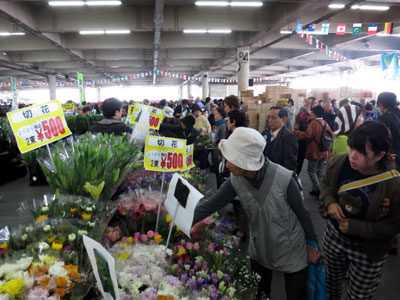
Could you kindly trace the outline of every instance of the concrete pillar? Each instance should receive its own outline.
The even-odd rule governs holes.
[[[48,82],[50,94],[50,100],[55,100],[56,98],[56,76],[54,75],[49,75],[48,78]]]
[[[237,49],[237,53],[238,67],[239,69],[237,74],[238,82],[238,88],[239,92],[241,91],[248,90],[249,86],[249,55],[250,55],[249,51],[249,47],[241,47]]]
[[[96,89],[97,93],[97,96],[98,102],[101,101],[101,87],[97,87]]]
[[[180,85],[178,89],[178,98],[181,99],[183,98],[183,85]]]
[[[191,99],[192,99],[192,83],[193,82],[189,81],[187,86],[188,94],[188,98]]]
[[[207,72],[203,72],[201,73],[202,79],[202,98],[203,100],[209,96],[209,89],[208,74]]]

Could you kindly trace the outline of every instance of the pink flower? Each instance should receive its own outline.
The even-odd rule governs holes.
[[[195,242],[193,246],[194,249],[197,250],[199,249],[199,243],[197,242]]]
[[[208,225],[213,223],[213,220],[212,219],[208,217],[209,218],[207,218],[203,220],[204,224],[207,224]]]
[[[211,241],[208,246],[208,250],[211,251],[215,250],[214,249],[214,245]]]
[[[184,239],[181,239],[180,243],[182,244],[180,245],[185,245],[185,243],[186,243]]]
[[[147,237],[150,239],[152,239],[154,236],[155,235],[153,231],[151,231],[151,230],[147,232]]]
[[[142,242],[146,242],[148,238],[147,239],[147,235],[143,234],[142,233],[140,237],[142,241]]]
[[[140,236],[140,233],[139,232],[135,232],[134,235],[134,239],[138,240]]]
[[[186,242],[186,247],[189,251],[192,250],[194,245],[192,243],[188,242],[187,244]]]
[[[120,235],[118,231],[114,231],[111,235],[111,241],[113,242],[117,241],[120,237]]]

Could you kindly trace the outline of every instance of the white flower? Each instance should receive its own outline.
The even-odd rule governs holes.
[[[30,233],[31,232],[34,230],[32,226],[27,226],[26,228],[26,232]]]
[[[87,224],[90,225],[88,226],[93,228],[95,226],[95,222],[88,222]]]
[[[51,226],[50,225],[46,225],[43,229],[46,233],[47,232],[51,230]]]
[[[49,207],[47,206],[43,206],[45,207],[42,207],[41,211],[44,212],[48,212],[49,211]]]
[[[79,230],[78,233],[80,235],[86,235],[89,233],[85,230]]]
[[[236,290],[235,288],[231,287],[229,287],[226,291],[227,295],[231,298],[233,298],[235,294]]]
[[[49,249],[49,245],[45,242],[40,242],[38,246],[39,249],[41,250],[45,250]]]
[[[31,276],[30,276],[28,272],[24,272],[23,275],[23,277],[26,288],[31,289],[33,287],[34,283],[34,278]]]
[[[91,207],[87,207],[86,210],[86,212],[92,212],[92,208]]]
[[[218,270],[217,273],[217,278],[220,280],[223,278],[224,274],[222,271]]]
[[[26,241],[28,237],[28,236],[26,233],[21,236],[22,241]]]
[[[57,277],[63,277],[64,279],[68,279],[68,274],[67,270],[62,266],[64,266],[64,262],[55,262],[49,269],[49,275],[51,275]]]
[[[71,242],[75,241],[76,237],[77,236],[73,233],[72,233],[68,235],[68,240]]]
[[[4,294],[0,293],[0,300],[9,300],[9,298],[8,294]],[[1,288],[1,283],[0,286]]]

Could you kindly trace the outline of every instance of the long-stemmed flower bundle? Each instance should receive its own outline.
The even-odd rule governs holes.
[[[52,158],[44,154],[38,157],[39,162],[51,187],[63,194],[86,196],[90,196],[97,201],[106,201],[110,200],[112,196],[125,178],[128,172],[137,165],[142,156],[139,146],[130,143],[128,136],[115,137],[114,135],[100,134],[95,136],[87,134],[80,137],[74,143],[69,140],[64,140],[57,143],[53,146],[51,152]]]

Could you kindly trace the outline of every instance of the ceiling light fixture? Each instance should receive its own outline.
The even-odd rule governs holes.
[[[229,2],[225,1],[196,1],[195,4],[197,6],[219,6],[224,7],[229,6]]]
[[[51,6],[83,6],[85,5],[84,1],[49,1],[49,3],[47,3]]]
[[[207,33],[207,30],[200,29],[198,30],[187,29],[182,31],[185,33]]]
[[[103,30],[83,30],[78,32],[80,33],[78,34],[85,35],[100,35],[105,34],[105,31]]]
[[[106,30],[105,33],[108,34],[129,34],[132,32],[129,30]]]
[[[334,3],[327,6],[332,9],[341,9],[345,7],[345,6],[344,4]]]
[[[350,8],[354,10],[356,10],[354,9],[367,10],[380,11],[384,11],[389,10],[390,7],[388,6],[384,6],[366,5],[355,5]]]
[[[121,5],[121,1],[87,1],[84,3],[88,6],[117,6]]]
[[[260,7],[264,4],[261,2],[230,2],[229,5],[235,7]]]
[[[23,32],[0,32],[0,36],[22,36],[26,34]]]
[[[207,30],[208,33],[219,33],[228,34],[232,32],[232,30],[228,29],[217,29],[213,30]]]

